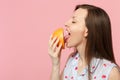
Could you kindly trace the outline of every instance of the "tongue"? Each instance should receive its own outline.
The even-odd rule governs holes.
[[[66,29],[64,29],[64,41],[66,44],[68,37],[69,39],[68,31],[67,33]]]
[[[64,36],[65,43],[69,37],[69,35],[68,35]]]

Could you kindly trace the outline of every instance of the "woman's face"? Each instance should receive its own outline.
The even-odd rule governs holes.
[[[69,47],[76,47],[80,45],[86,38],[84,37],[87,37],[87,32],[88,30],[85,24],[85,19],[87,15],[87,10],[85,9],[80,8],[75,11],[74,12],[71,18],[65,23],[66,29],[66,30],[68,34],[66,37],[66,46]]]

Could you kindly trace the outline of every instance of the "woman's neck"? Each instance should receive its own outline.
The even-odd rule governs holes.
[[[79,62],[80,60],[81,65],[86,65],[87,63],[86,64],[85,53],[86,42],[87,42],[85,39],[81,44],[77,46],[77,50],[80,56]]]

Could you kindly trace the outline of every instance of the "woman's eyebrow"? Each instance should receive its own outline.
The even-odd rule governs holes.
[[[74,19],[75,19],[75,16],[71,17]]]
[[[75,16],[73,16],[72,19],[77,20]]]
[[[74,15],[72,18],[73,20],[77,20],[78,22],[79,18],[78,20]]]

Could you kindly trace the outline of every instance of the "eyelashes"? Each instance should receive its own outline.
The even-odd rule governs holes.
[[[72,23],[77,23],[74,21],[72,21]]]

